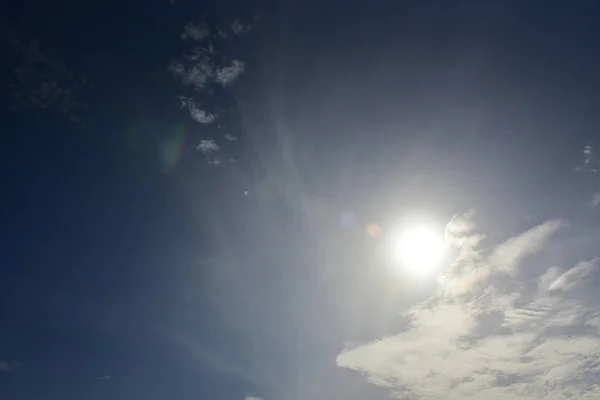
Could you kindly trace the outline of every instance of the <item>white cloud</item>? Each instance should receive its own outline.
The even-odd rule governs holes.
[[[596,206],[600,205],[600,191],[598,191],[594,193],[592,197],[592,201],[591,203],[592,207],[596,207]]]
[[[216,73],[216,81],[224,86],[232,84],[239,76],[243,72],[245,68],[245,64],[238,60],[233,60],[231,65],[218,69]]]
[[[201,140],[201,142],[197,145],[196,149],[199,151],[203,152],[205,154],[209,154],[219,150],[219,147],[214,140]]]
[[[245,395],[245,400],[263,400],[262,398],[254,396],[248,395],[246,397]]]
[[[212,35],[206,23],[202,22],[198,23],[190,22],[185,26],[181,35],[181,39],[193,41],[191,49],[169,63],[168,69],[175,78],[192,91],[184,96],[179,96],[181,107],[187,109],[192,119],[201,124],[212,124],[220,116],[215,112],[210,110],[224,109],[218,103],[224,96],[214,96],[216,89],[223,95],[224,91],[216,86],[230,87],[245,70],[246,64],[242,61],[234,58],[228,66],[223,57],[221,44],[227,46],[229,29],[216,26],[214,35]],[[203,140],[197,147],[211,165],[219,165],[231,157],[215,158],[213,153],[220,149],[213,140]],[[251,25],[242,23],[241,19],[236,19],[230,24],[231,31],[237,35],[245,34],[251,29]],[[223,137],[229,141],[234,141],[239,138],[228,132]],[[206,104],[210,105],[208,110]]]
[[[212,78],[214,74],[214,71],[209,58],[205,57],[199,60],[194,59],[192,64],[188,66],[181,60],[174,60],[169,64],[168,69],[175,77],[179,78],[184,85],[188,86],[192,86],[197,89],[204,89]]]
[[[213,140],[204,139],[200,141],[200,142],[196,147],[197,151],[202,153],[206,160],[210,165],[218,166],[222,164],[222,159],[216,156],[220,149],[219,145]]]
[[[531,229],[515,237],[509,239],[494,250],[490,257],[490,262],[496,267],[509,273],[513,273],[518,265],[522,262],[524,258],[540,251],[554,234],[566,226],[565,221],[559,220],[550,220]]]
[[[233,33],[237,35],[241,35],[246,33],[251,29],[251,25],[244,25],[239,18],[233,21],[231,25],[231,29]]]
[[[540,287],[527,292],[516,289],[525,287],[515,276],[528,255],[544,251],[551,237],[566,224],[560,220],[551,220],[512,238],[488,251],[477,250],[481,264],[462,277],[476,273],[477,268],[489,271],[486,281],[475,279],[478,284],[471,288],[470,295],[457,297],[447,291],[435,298],[417,306],[405,314],[411,321],[410,326],[400,333],[346,349],[337,356],[338,366],[362,373],[370,383],[389,389],[396,398],[468,400],[491,399],[591,399],[600,397],[600,310],[595,301],[585,299],[585,278],[591,275],[599,263],[597,259],[581,263],[566,272],[554,267],[538,278]],[[454,230],[460,236],[475,234],[473,225],[453,220]]]
[[[207,124],[213,123],[217,116],[213,113],[200,109],[191,101],[188,104],[188,108],[191,116],[194,120],[200,123]]]
[[[447,274],[440,279],[444,284],[441,289],[448,295],[463,296],[481,288],[480,286],[487,283],[490,279],[499,274],[513,275],[517,273],[517,267],[526,257],[539,252],[558,231],[567,225],[565,221],[559,220],[553,220],[547,221],[516,236],[510,238],[503,243],[495,247],[491,253],[485,255],[479,247],[480,242],[484,239],[485,235],[475,232],[473,218],[475,214],[471,212],[460,216],[453,217],[446,227],[446,239],[452,245],[459,248],[459,252],[454,262],[449,269]]]
[[[589,173],[594,173],[598,172],[598,166],[599,162],[595,151],[591,143],[589,143],[583,147],[583,164],[575,168],[577,171]]]
[[[598,169],[600,162],[594,149],[591,143],[589,143],[583,147],[583,164],[576,168],[576,170],[585,173],[595,174],[598,173]],[[591,207],[597,207],[600,203],[600,190],[593,192],[591,202]]]
[[[597,163],[597,160],[596,155],[591,145],[592,144],[586,144],[588,145],[584,146],[583,152],[584,156],[584,164],[589,166]]]
[[[215,70],[210,56],[210,52],[215,50],[210,47],[195,49],[193,53],[184,57],[190,62],[185,62],[181,59],[176,59],[171,62],[168,67],[169,71],[186,86],[192,86],[198,90],[202,90],[206,88],[209,83],[213,81],[224,86],[230,85],[245,71],[245,63],[238,60],[233,60],[230,65],[219,68]]]
[[[551,291],[561,290],[562,291],[567,291],[571,290],[582,280],[590,275],[598,266],[600,259],[597,258],[586,262],[583,262],[565,272],[550,284],[549,289]]]
[[[181,36],[184,41],[189,39],[199,41],[205,38],[210,36],[210,32],[205,22],[197,23],[190,22],[184,27],[184,31]]]
[[[189,111],[191,118],[198,122],[205,124],[209,124],[213,122],[217,117],[216,113],[209,112],[198,107],[195,102],[191,98],[187,98],[182,96],[178,96],[182,107],[186,107]]]
[[[550,286],[563,272],[562,268],[557,266],[553,266],[548,269],[541,277],[539,281],[539,289],[541,292],[545,292],[549,290]]]
[[[453,216],[445,228],[445,239],[448,245],[460,249],[455,261],[456,265],[467,262],[474,262],[479,256],[477,249],[478,246],[485,236],[481,234],[475,233],[475,212],[472,210],[462,214]]]
[[[446,240],[449,244],[456,245],[454,244],[461,245],[462,243],[461,239],[470,235],[475,229],[475,224],[474,220],[475,214],[474,210],[471,210],[463,214],[460,214],[453,216],[446,226],[445,229],[445,234]]]

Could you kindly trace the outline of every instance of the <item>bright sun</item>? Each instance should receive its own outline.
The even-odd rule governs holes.
[[[405,231],[399,236],[398,240],[394,246],[396,254],[403,267],[414,274],[423,276],[432,274],[434,269],[440,262],[444,255],[445,249],[445,240],[433,230],[425,227],[416,227]]]

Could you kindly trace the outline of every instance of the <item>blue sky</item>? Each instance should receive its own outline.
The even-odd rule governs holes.
[[[598,5],[588,1],[424,2],[309,1],[199,2],[188,0],[90,4],[64,0],[58,5],[35,2],[2,5],[0,27],[2,59],[2,169],[0,295],[0,399],[192,399],[287,400],[336,397],[384,399],[582,399],[599,397],[600,308],[598,295],[600,178],[596,153],[600,123],[596,111],[600,102]],[[389,255],[396,230],[426,219],[447,244],[445,256],[430,274],[416,276]]]

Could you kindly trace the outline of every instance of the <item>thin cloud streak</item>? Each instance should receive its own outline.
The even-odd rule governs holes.
[[[584,279],[592,274],[597,269],[600,259],[596,258],[595,259],[581,263],[559,276],[549,287],[550,292],[559,290],[565,292],[572,290]]]

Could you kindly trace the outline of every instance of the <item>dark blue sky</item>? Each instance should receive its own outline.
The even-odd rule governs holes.
[[[532,371],[488,365],[454,377],[450,387],[436,377],[453,375],[436,369],[440,362],[416,343],[429,332],[417,311],[426,306],[450,330],[438,313],[463,302],[471,311],[456,318],[474,319],[480,327],[459,337],[500,338],[505,344],[524,332],[510,323],[513,314],[542,313],[542,286],[568,294],[576,277],[589,280],[596,262],[600,198],[594,150],[599,131],[600,81],[600,4],[593,1],[325,1],[199,2],[190,0],[113,3],[51,2],[25,1],[1,5],[2,97],[1,135],[2,163],[0,298],[0,398],[10,400],[63,399],[288,399],[346,397],[357,398],[438,398],[440,393],[463,398],[544,398],[536,377],[554,371],[552,365]],[[448,233],[457,220],[487,237],[461,243],[439,273],[466,290],[446,289],[436,277],[417,282],[406,274],[391,274],[383,249],[393,222],[424,214]],[[556,396],[594,395],[594,386],[554,376]],[[580,289],[572,300],[582,311],[580,325],[594,318],[600,298]],[[531,322],[538,341],[517,357],[536,357],[541,344],[554,340],[547,322]],[[484,376],[483,369],[504,377],[491,383],[483,378],[477,391],[459,386]],[[471,280],[452,267],[467,260],[478,273]],[[495,296],[489,302],[503,309],[476,309],[484,302],[476,289]],[[445,350],[454,363],[476,364],[461,353],[452,358],[454,348]],[[494,312],[503,314],[502,333],[492,333]],[[377,224],[384,233],[374,238],[364,233],[367,225]],[[531,254],[538,256],[517,274],[515,264]],[[596,373],[594,367],[577,365],[578,377]],[[551,236],[569,226],[555,245],[544,246]],[[571,311],[550,307],[548,320]],[[486,353],[482,343],[469,342],[473,349]],[[386,340],[396,345],[379,353]],[[586,331],[585,340],[600,340]],[[444,343],[459,339],[438,337]]]

